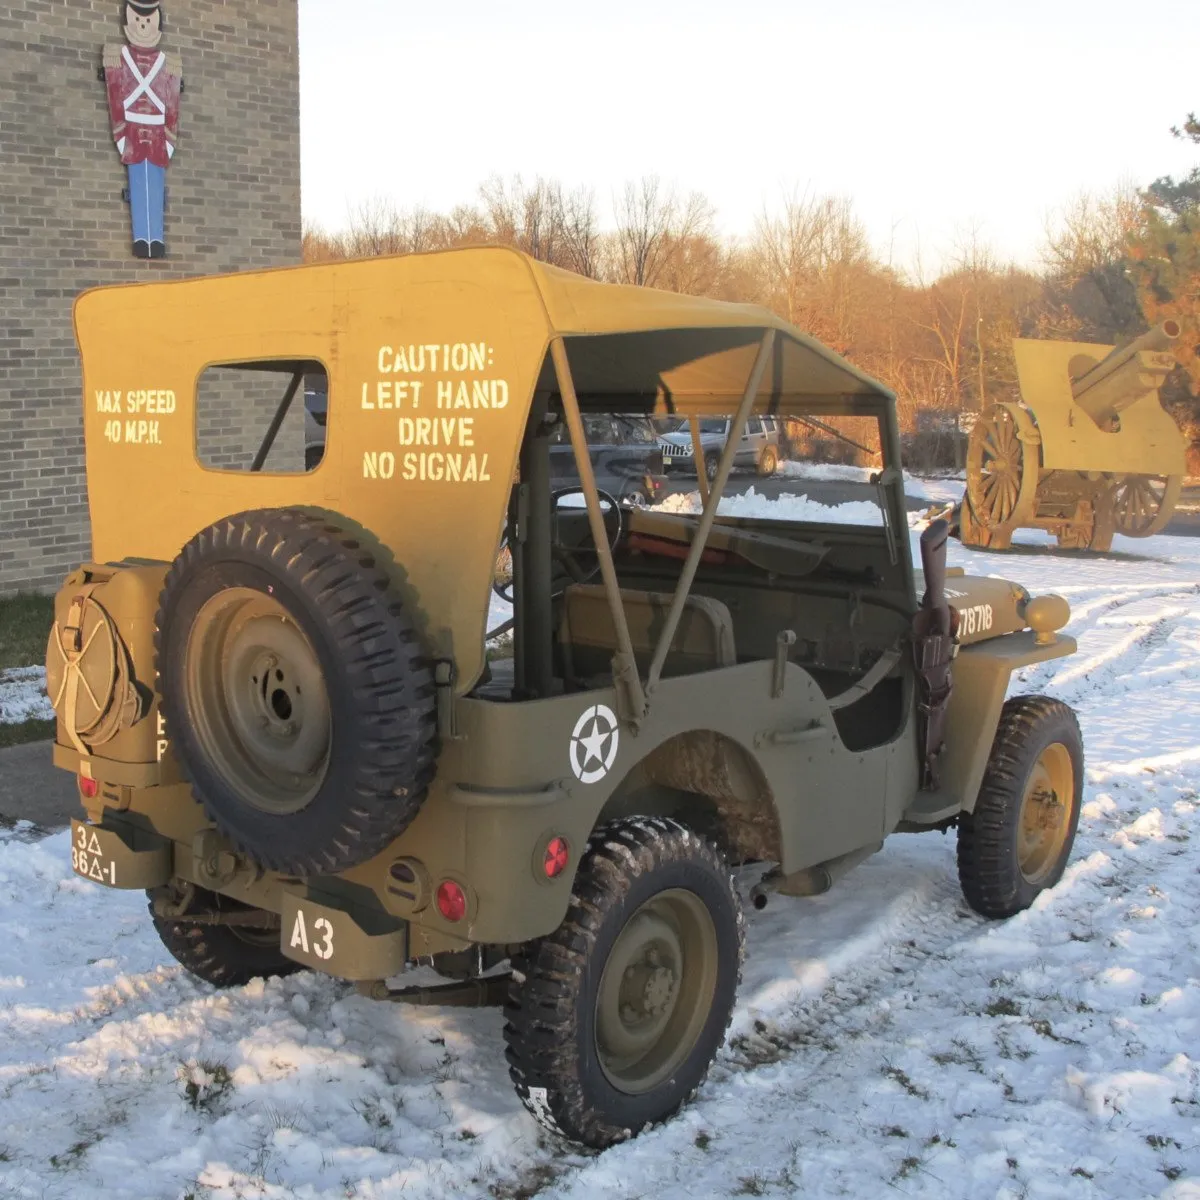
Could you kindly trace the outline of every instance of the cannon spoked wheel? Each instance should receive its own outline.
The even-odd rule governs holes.
[[[998,405],[979,419],[971,432],[967,457],[967,482],[966,497],[973,519],[970,523],[988,538],[979,544],[991,544],[997,534],[1007,533],[1021,521],[1033,502],[1038,480],[1037,433],[1031,418],[1011,405]]]
[[[1167,525],[1178,503],[1182,484],[1182,476],[1129,475],[1114,487],[1112,495],[1112,505],[1116,531],[1129,537],[1147,537],[1159,533]]]

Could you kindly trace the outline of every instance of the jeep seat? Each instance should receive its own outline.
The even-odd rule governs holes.
[[[564,592],[559,637],[567,677],[579,683],[611,678],[611,660],[618,647],[615,628],[604,587],[597,585],[570,585]],[[737,664],[732,617],[725,603],[706,597],[691,595],[687,599],[663,668],[663,677],[685,675]],[[671,594],[621,589],[620,593],[637,665],[643,673],[648,669],[673,599]]]

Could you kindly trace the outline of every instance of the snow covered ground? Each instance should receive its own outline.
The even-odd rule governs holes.
[[[54,712],[45,691],[45,670],[41,667],[0,669],[0,723],[17,723],[32,719],[48,720],[53,718]]]
[[[795,481],[811,480],[822,481],[838,480],[848,482],[869,483],[871,475],[878,469],[836,464],[817,464],[798,461],[781,461],[777,468],[776,476]],[[905,493],[913,499],[941,504],[956,503],[961,500],[965,487],[965,477],[949,474],[936,477],[915,477],[904,471]]]
[[[1088,756],[1085,804],[1073,861],[1063,882],[1031,911],[1003,924],[987,924],[964,907],[954,878],[954,835],[899,836],[823,898],[774,898],[765,912],[749,911],[749,959],[730,1041],[696,1101],[671,1123],[600,1155],[581,1155],[543,1136],[519,1106],[506,1080],[498,1012],[406,1009],[368,1002],[342,984],[308,973],[219,994],[183,975],[154,939],[141,896],[104,891],[72,876],[66,834],[35,843],[22,828],[0,834],[0,1197],[132,1200],[232,1197],[651,1197],[662,1200],[716,1196],[1139,1197],[1198,1200],[1200,1180],[1200,539],[1124,540],[1106,557],[1055,554],[1032,532],[1007,556],[951,549],[951,561],[1068,596],[1079,655],[1025,671],[1016,689],[1059,695],[1079,710]]]

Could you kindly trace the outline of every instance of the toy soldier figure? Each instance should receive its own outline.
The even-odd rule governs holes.
[[[178,59],[157,49],[163,32],[162,0],[124,0],[123,21],[127,45],[104,47],[104,66],[114,141],[128,172],[134,255],[140,258],[165,258],[164,209],[166,170],[176,150],[182,70]]]

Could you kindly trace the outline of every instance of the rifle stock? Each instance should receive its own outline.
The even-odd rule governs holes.
[[[953,686],[951,664],[956,650],[951,610],[945,597],[946,551],[950,524],[940,517],[923,531],[920,541],[922,565],[925,579],[925,592],[913,622],[912,650],[917,674],[918,709],[918,733],[921,756],[921,785],[924,790],[936,790],[939,782],[939,761],[944,749],[944,734],[947,706]]]
[[[948,633],[950,628],[950,615],[945,593],[946,569],[946,552],[950,526],[944,518],[937,518],[923,531],[920,541],[921,560],[925,583],[925,589],[921,607],[930,618],[928,632]]]

